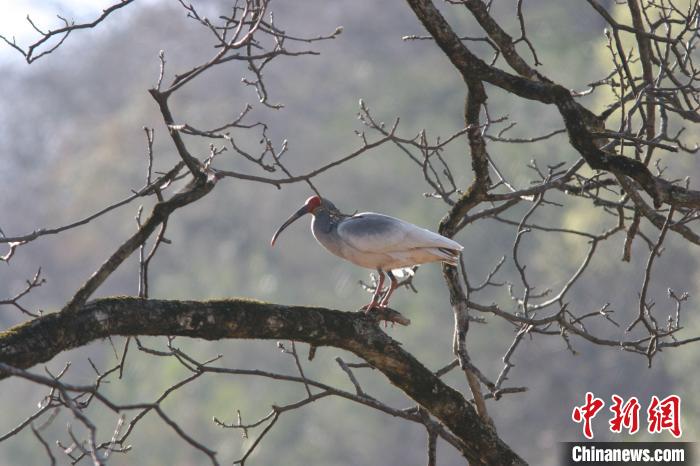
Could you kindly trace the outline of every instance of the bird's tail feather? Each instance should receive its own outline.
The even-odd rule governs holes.
[[[442,261],[451,265],[456,266],[458,265],[459,255],[460,255],[460,251],[452,249],[446,248],[436,248],[441,253],[439,254],[442,258]]]

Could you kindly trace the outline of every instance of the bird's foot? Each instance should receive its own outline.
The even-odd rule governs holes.
[[[410,325],[411,321],[396,310],[375,303],[375,304],[370,303],[370,304],[364,306],[360,309],[366,315],[373,318],[377,321],[391,322],[393,324],[399,324],[403,326]]]
[[[387,310],[391,312],[394,312],[390,309],[389,309],[386,303],[382,301],[378,305],[375,312],[378,312],[383,314],[387,314]],[[383,318],[379,317],[384,324],[384,329],[388,328],[390,321],[393,329],[396,322],[395,320],[390,320],[386,318]],[[401,318],[403,318],[402,315]]]

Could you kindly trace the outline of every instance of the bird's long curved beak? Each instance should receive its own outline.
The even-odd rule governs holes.
[[[295,221],[310,212],[307,206],[304,205],[284,222],[274,234],[270,243],[273,247],[278,237],[284,229],[285,229]]]

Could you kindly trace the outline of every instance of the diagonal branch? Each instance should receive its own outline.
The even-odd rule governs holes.
[[[81,287],[63,309],[67,311],[73,310],[83,305],[104,281],[137,249],[143,244],[159,225],[163,224],[175,210],[199,199],[212,190],[218,178],[213,176],[208,180],[195,179],[181,191],[168,200],[157,203],[153,208],[151,215],[135,234],[122,244]]]
[[[43,228],[35,230],[31,233],[18,236],[9,237],[0,235],[0,243],[20,243],[25,244],[41,236],[58,234],[64,231],[88,224],[95,219],[111,211],[129,203],[138,198],[148,196],[170,184],[177,176],[183,165],[181,161],[173,167],[173,168],[153,182],[148,184],[128,197],[110,205],[81,219],[59,227],[51,228]]]
[[[168,104],[168,99],[170,94],[161,92],[157,89],[150,89],[149,92],[157,103],[161,112],[164,122],[168,128],[169,132],[174,143],[177,151],[182,160],[186,165],[193,176],[198,177],[204,176],[201,164],[188,150],[179,132],[174,126],[174,119]]]
[[[60,16],[59,17],[66,25],[63,27],[45,32],[41,31],[33,22],[28,15],[26,19],[43,37],[32,44],[25,50],[21,46],[17,45],[14,39],[10,40],[0,34],[0,39],[23,55],[28,64],[42,57],[51,53],[60,46],[72,31],[76,30],[94,28],[116,10],[126,6],[135,0],[122,0],[118,3],[116,3],[105,9],[100,16],[91,22],[85,23],[75,24]],[[35,55],[38,48],[39,48],[50,39],[61,36],[57,44]]]
[[[489,13],[488,6],[481,0],[462,0],[459,2],[465,5],[496,45],[503,55],[507,63],[519,74],[533,80],[545,82],[549,82],[549,80],[543,76],[536,70],[529,66],[516,50],[515,43],[512,38]]]

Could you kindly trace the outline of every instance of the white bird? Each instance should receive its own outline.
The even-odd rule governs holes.
[[[399,283],[391,270],[403,268],[425,263],[441,261],[456,266],[463,247],[458,243],[441,235],[402,220],[378,213],[364,212],[351,216],[343,215],[329,200],[316,196],[309,197],[303,206],[285,221],[272,237],[271,243],[273,247],[280,233],[297,219],[309,213],[313,215],[311,229],[314,237],[328,251],[359,266],[376,270],[379,276],[379,282],[369,304],[363,307],[367,311],[380,307],[387,307],[391,295]],[[385,280],[385,273],[389,276],[391,283],[383,298],[379,300]]]

